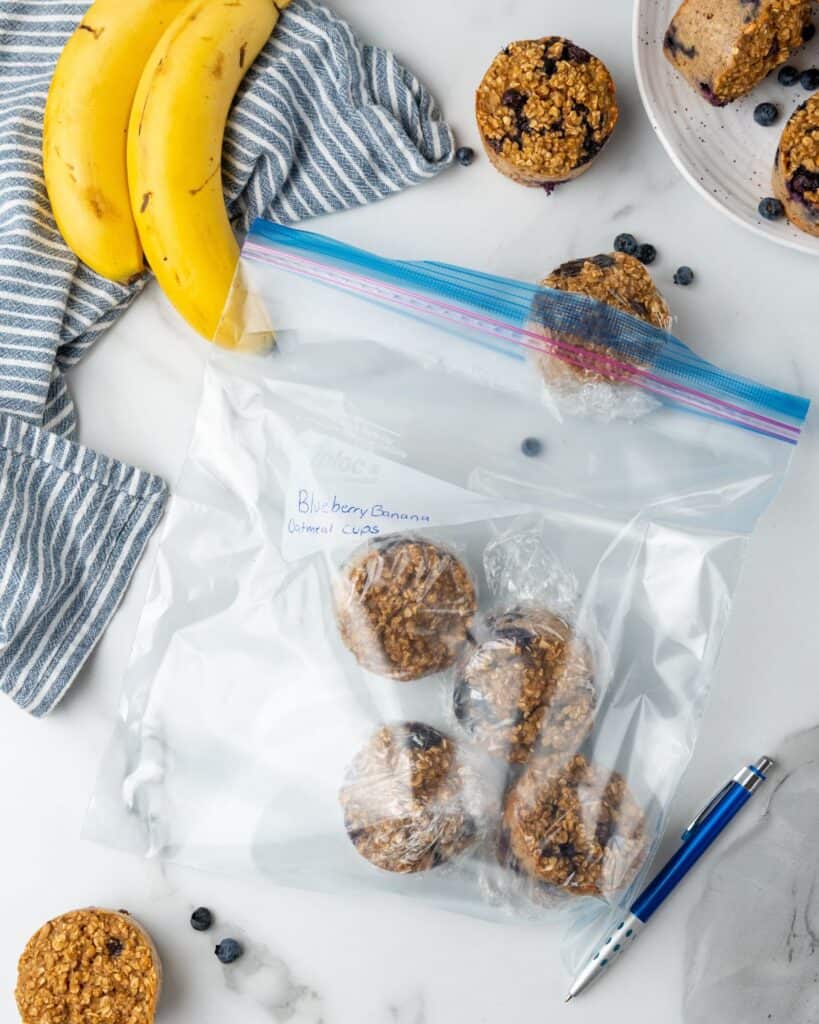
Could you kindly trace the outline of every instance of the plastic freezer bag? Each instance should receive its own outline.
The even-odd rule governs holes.
[[[173,497],[125,682],[121,721],[93,800],[86,832],[102,841],[202,868],[258,873],[280,883],[348,892],[371,888],[399,892],[482,917],[538,920],[567,915],[576,928],[568,957],[575,965],[591,937],[644,880],[672,795],[691,754],[748,536],[783,479],[808,403],[720,372],[657,326],[581,296],[443,266],[386,261],[311,234],[258,223],[242,253],[240,317],[256,337],[276,324],[279,345],[262,358],[216,351],[208,364],[190,452]],[[562,359],[574,374],[570,417],[542,360]]]

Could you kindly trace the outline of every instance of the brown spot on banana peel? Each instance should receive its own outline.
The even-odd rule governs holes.
[[[141,136],[147,108],[151,98],[152,86],[147,89],[140,115],[137,132],[138,136]],[[159,59],[153,74],[154,79],[161,72],[164,62],[164,57]]]
[[[148,206],[152,197],[152,191],[148,191],[143,194],[141,205],[140,208],[140,213],[144,213]]]
[[[242,43],[239,50],[239,67],[243,69],[244,65],[247,47],[247,43]]]
[[[82,23],[77,27],[81,30],[86,31],[92,34],[95,39],[99,39],[104,31],[104,27],[97,29],[93,28],[92,26]]]
[[[216,59],[211,69],[211,73],[214,78],[218,80],[222,79],[224,68],[224,54],[221,50],[217,55]]]
[[[190,195],[194,196],[201,192],[220,170],[220,165],[217,165],[208,175],[201,184],[195,188],[189,190]]]
[[[86,199],[88,204],[95,216],[101,220],[105,218],[107,204],[101,191],[95,188],[90,188],[86,190]]]

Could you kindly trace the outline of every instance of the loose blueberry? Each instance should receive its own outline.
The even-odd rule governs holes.
[[[809,22],[803,27],[802,34],[802,38],[803,42],[807,42],[814,38],[816,31],[815,23]]]
[[[782,203],[779,199],[771,197],[766,197],[760,203],[758,209],[759,214],[765,219],[773,221],[781,218],[784,214],[784,207]]]
[[[694,272],[689,266],[682,266],[675,272],[673,280],[675,284],[682,286],[688,286],[694,281]]]
[[[109,957],[116,958],[120,956],[123,950],[123,943],[117,938],[111,938],[107,940],[106,947]]]
[[[542,453],[543,445],[541,441],[534,437],[526,437],[521,444],[521,450],[524,455],[528,457],[537,457]]]
[[[638,249],[638,244],[636,239],[631,233],[621,233],[614,239],[614,247],[615,251],[634,256]]]
[[[472,164],[476,152],[470,147],[462,147],[457,150],[455,155],[458,162],[461,166],[468,166]]]
[[[242,956],[244,951],[242,946],[237,940],[230,938],[225,938],[215,948],[215,954],[221,963],[227,965],[231,964],[237,960]]]
[[[646,243],[639,246],[635,255],[637,259],[645,265],[650,265],[656,260],[657,254],[656,248],[650,244]]]
[[[779,70],[777,78],[780,84],[787,87],[793,86],[799,81],[800,73],[798,69],[791,65],[785,65]]]
[[[756,106],[754,110],[754,118],[757,124],[764,126],[771,126],[778,120],[779,114],[779,109],[775,104],[768,102],[763,102]]]
[[[819,68],[810,68],[801,73],[800,80],[800,86],[807,91],[814,91],[819,89]]]
[[[192,913],[190,922],[193,929],[199,931],[205,931],[209,929],[213,922],[213,916],[210,910],[204,907],[199,907]]]

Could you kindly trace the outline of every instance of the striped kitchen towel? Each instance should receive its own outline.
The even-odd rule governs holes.
[[[43,180],[40,151],[43,110],[53,68],[62,46],[89,4],[70,0],[0,0],[0,688],[31,713],[44,716],[59,701],[107,624],[162,513],[167,491],[161,480],[75,444],[76,418],[64,375],[133,301],[148,277],[128,286],[106,281],[78,262],[65,246],[54,224]],[[346,23],[314,0],[294,0],[242,85],[226,129],[223,173],[226,201],[237,228],[244,230],[257,215],[287,223],[371,202],[429,178],[453,162],[453,138],[430,93],[390,52],[361,44]]]

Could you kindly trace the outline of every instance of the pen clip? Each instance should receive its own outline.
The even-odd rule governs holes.
[[[720,801],[732,784],[733,780],[729,780],[709,801],[706,805],[697,815],[686,828],[682,835],[682,841],[686,841],[695,830]]]

